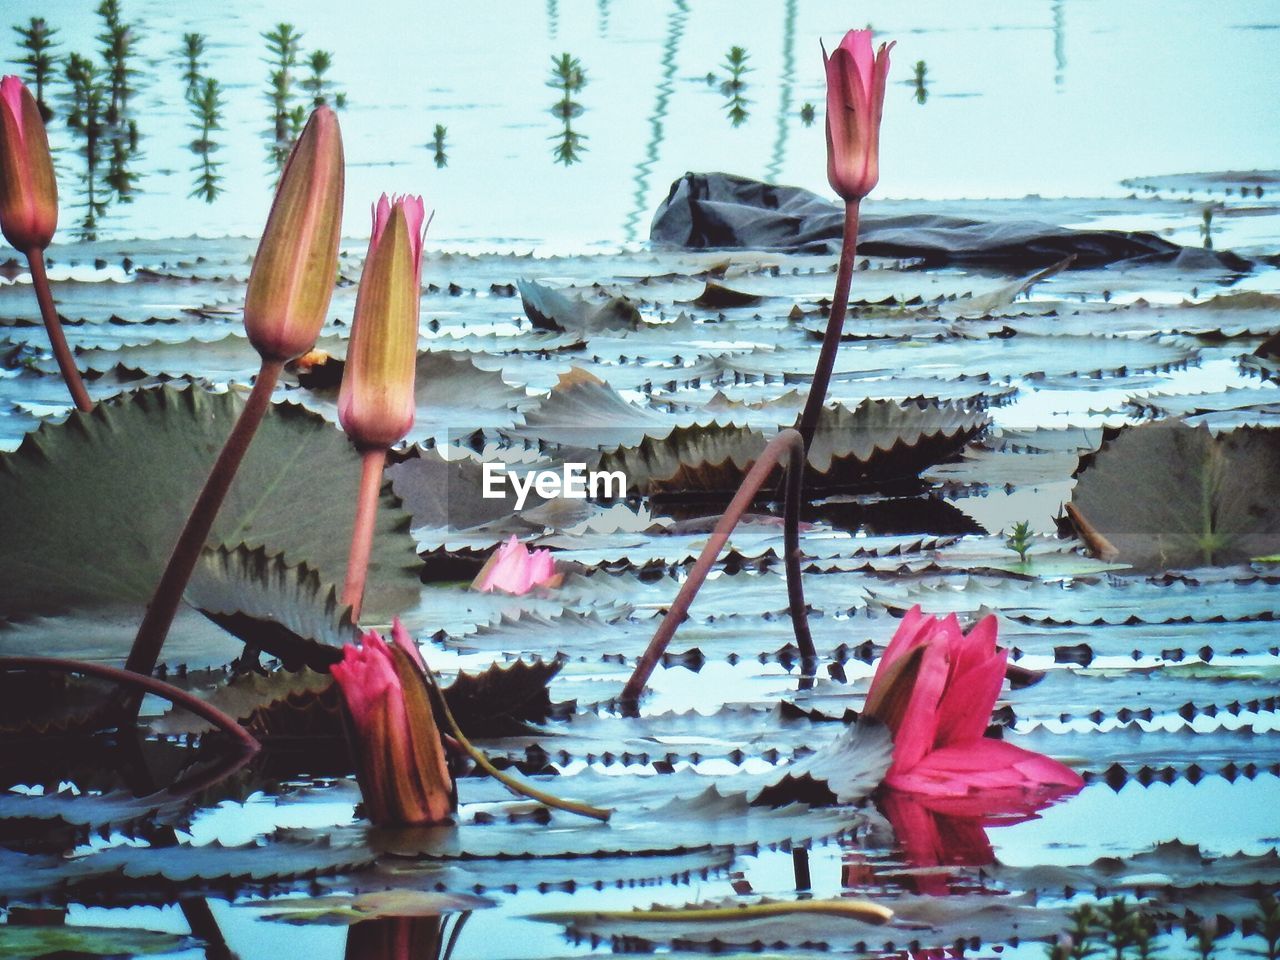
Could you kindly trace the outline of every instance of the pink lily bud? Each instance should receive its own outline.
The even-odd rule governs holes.
[[[27,254],[47,248],[56,229],[58,216],[57,188],[46,131],[35,99],[17,76],[5,76],[0,83],[0,226],[6,239],[19,251]]]
[[[869,194],[878,181],[878,142],[889,61],[889,53],[894,43],[883,44],[873,54],[871,30],[850,30],[830,57],[823,53],[827,82],[827,108],[826,129],[829,183],[837,194],[847,201],[859,200]]]
[[[1082,777],[1059,762],[1004,741],[984,737],[1004,680],[1008,651],[997,646],[997,622],[994,616],[985,617],[965,635],[954,614],[941,621],[923,615],[918,605],[907,613],[877,666],[868,695],[864,715],[885,721],[895,736],[893,762],[885,782],[889,787],[921,796],[954,797],[985,791],[1037,792],[1057,795],[1077,792],[1083,785]]]
[[[531,551],[513,535],[491,556],[473,582],[472,587],[482,592],[490,592],[496,589],[515,595],[523,595],[538,586],[556,587],[560,584],[562,577],[557,573],[551,551],[544,549]]]
[[[324,106],[316,108],[290,153],[253,263],[245,299],[244,320],[250,342],[265,360],[287,361],[312,349],[326,317],[336,279],[344,190],[344,160],[341,136],[336,113]]]
[[[348,436],[361,448],[386,448],[403,438],[413,424],[415,411],[414,380],[416,366],[421,264],[424,235],[424,205],[420,196],[387,197],[384,193],[375,208],[372,234],[358,292],[345,371],[339,395],[339,419]]]
[[[413,645],[407,634],[397,635],[395,645],[389,646],[372,630],[362,636],[360,646],[346,644],[341,661],[330,668],[343,696],[350,722],[347,727],[367,816],[377,825],[424,825],[446,822],[456,806],[452,779],[448,771],[441,735],[436,725],[424,672],[402,645]],[[404,633],[397,622],[397,634]]]

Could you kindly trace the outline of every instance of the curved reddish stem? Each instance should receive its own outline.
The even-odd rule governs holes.
[[[250,756],[261,750],[261,745],[237,720],[216,707],[164,681],[107,665],[65,658],[6,656],[0,658],[0,671],[27,670],[41,670],[68,673],[78,673],[103,678],[140,692],[151,693],[184,708],[213,725],[237,741]]]
[[[358,623],[364,597],[368,567],[387,452],[386,448],[372,448],[362,451],[362,471],[357,498],[356,513],[342,598],[342,602],[350,606],[352,623]]]
[[[855,258],[859,225],[859,199],[846,202],[842,245],[833,297],[819,357],[804,409],[797,426],[803,438],[806,451],[810,448],[821,411],[824,405],[841,337],[848,302],[853,264]]]
[[[68,388],[77,409],[84,412],[91,411],[94,406],[88,394],[69,347],[53,300],[45,267],[43,250],[34,249],[26,253],[29,264],[33,286],[45,328],[49,337],[53,353],[63,379]]]
[[[798,646],[808,673],[816,662],[816,652],[808,629],[807,612],[802,590],[798,536],[798,515],[805,457],[802,438],[796,430],[786,428],[771,440],[750,469],[697,559],[688,576],[637,664],[621,695],[624,704],[635,704],[678,627],[685,618],[690,605],[735,527],[776,465],[785,455],[787,476],[784,512],[784,562],[788,587],[789,609]]]
[[[155,666],[189,580],[206,542],[213,524],[243,458],[270,404],[270,399],[283,367],[283,361],[264,359],[250,395],[209,474],[174,547],[142,621],[125,665],[126,670],[149,676]],[[129,701],[129,708],[136,716],[137,700]]]

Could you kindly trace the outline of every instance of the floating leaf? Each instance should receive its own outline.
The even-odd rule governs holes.
[[[0,499],[7,505],[0,519],[0,566],[7,572],[0,586],[0,608],[12,617],[133,602],[139,607],[149,598],[179,529],[242,402],[236,395],[159,388],[101,404],[90,414],[75,413],[63,426],[46,426],[26,439],[18,451],[0,457]],[[352,499],[359,475],[359,457],[342,435],[312,415],[289,406],[273,408],[266,417],[219,514],[212,533],[213,544],[264,546],[281,553],[286,563],[306,563],[332,583],[343,575],[353,516]],[[379,507],[366,607],[374,617],[389,617],[416,597],[418,561],[407,533],[408,516],[387,496]],[[58,647],[75,651],[75,638],[64,638]]]
[[[613,297],[602,303],[593,303],[579,296],[573,296],[531,280],[519,279],[517,283],[525,312],[536,328],[557,331],[566,331],[577,334],[636,329],[643,321],[635,305],[626,297]]]
[[[288,565],[280,555],[269,556],[264,548],[224,547],[205,550],[185,594],[187,601],[249,646],[281,659],[288,668],[306,663],[320,670],[339,659],[342,645],[354,640],[356,631],[350,616],[350,607],[339,603],[335,587],[322,582],[319,575],[305,564]]]
[[[176,953],[196,946],[193,937],[141,929],[69,925],[47,926],[26,926],[11,923],[0,925],[0,954],[11,960],[35,960],[53,957],[91,957],[114,958]]]
[[[526,399],[524,391],[507,383],[500,372],[482,368],[467,354],[445,351],[428,351],[418,353],[415,376],[415,420],[407,435],[410,442],[432,439],[443,442],[470,434],[480,427],[510,427],[520,419],[515,409]],[[304,406],[321,414],[331,422],[337,423],[338,386],[318,386],[298,393],[297,400]]]
[[[835,740],[818,748],[809,756],[784,768],[784,775],[761,792],[754,802],[773,805],[788,797],[798,800],[809,798],[811,790],[825,786],[837,803],[850,804],[863,800],[880,785],[892,762],[893,742],[888,727],[872,722],[848,724]]]
[[[390,889],[349,895],[292,898],[279,900],[250,901],[239,906],[254,910],[266,918],[291,924],[327,924],[348,925],[381,918],[432,917],[448,912],[482,909],[494,906],[494,901],[480,896],[406,889]]]
[[[518,660],[508,665],[492,664],[484,671],[476,674],[460,671],[453,683],[442,691],[454,719],[468,737],[500,736],[513,730],[527,729],[527,724],[544,722],[550,714],[552,706],[547,687],[563,666],[559,660],[547,661],[536,659],[532,661]]]
[[[1106,559],[1120,558],[1140,568],[1156,569],[1242,562],[1280,549],[1280,505],[1274,495],[1275,478],[1280,475],[1280,430],[1242,429],[1216,438],[1203,426],[1195,428],[1174,420],[1125,428],[1111,435],[1098,452],[1082,461],[1071,506],[1085,542]]]
[[[794,842],[837,834],[855,825],[858,815],[847,810],[812,810],[800,803],[772,809],[751,807],[744,793],[723,794],[714,785],[695,797],[679,798],[649,809],[618,809],[607,824],[553,811],[548,813],[549,822],[531,830],[526,822],[502,823],[489,813],[482,821],[463,821],[457,826],[371,831],[367,841],[381,853],[396,856],[419,856],[442,859],[489,857],[519,858],[603,856],[685,852],[720,847],[739,847]]]

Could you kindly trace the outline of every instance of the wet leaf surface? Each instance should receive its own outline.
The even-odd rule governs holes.
[[[1229,565],[1272,553],[1280,546],[1280,515],[1274,495],[1276,477],[1280,475],[1280,431],[1246,428],[1216,438],[1204,427],[1194,428],[1173,420],[1126,429],[1107,441],[1097,453],[1082,463],[1071,505],[1112,549],[1093,543],[1095,552],[1109,552],[1139,567],[1160,569],[1210,564]]]

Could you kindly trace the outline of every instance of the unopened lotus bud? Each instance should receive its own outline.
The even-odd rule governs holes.
[[[344,162],[341,135],[336,115],[328,107],[316,107],[287,160],[252,268],[246,294],[244,317],[249,340],[265,360],[287,361],[312,349],[326,318],[336,278],[344,189]]]
[[[58,216],[57,188],[46,131],[35,99],[17,76],[6,76],[0,83],[0,226],[6,239],[19,251],[27,254],[47,248],[56,229]]]
[[[374,210],[373,229],[360,283],[344,375],[339,397],[339,421],[353,442],[360,448],[386,448],[402,439],[413,424],[415,410],[414,381],[416,367],[424,209],[421,197],[388,197],[384,193]]]

